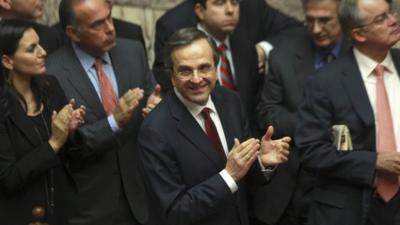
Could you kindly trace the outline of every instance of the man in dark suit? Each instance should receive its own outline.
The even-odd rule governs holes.
[[[73,206],[73,212],[68,224],[105,225],[146,224],[148,219],[148,212],[146,195],[141,176],[138,170],[136,144],[136,135],[142,120],[141,109],[144,105],[144,101],[151,93],[155,85],[154,79],[149,69],[143,46],[139,42],[123,39],[116,39],[111,17],[111,4],[106,0],[88,0],[84,1],[68,0],[63,0],[60,5],[60,21],[72,42],[57,51],[48,58],[48,71],[57,77],[68,98],[74,98],[77,103],[87,105],[86,123],[78,130],[86,150],[74,153],[75,157],[70,161],[69,168],[77,186],[76,192],[72,194],[71,199]],[[149,101],[155,96],[150,96]]]
[[[19,19],[29,21],[31,21],[33,27],[39,35],[40,41],[41,46],[45,49],[48,54],[56,50],[62,43],[62,36],[60,36],[58,32],[50,27],[34,22],[38,18],[42,17],[43,13],[43,0],[0,0],[0,19]]]
[[[260,102],[257,107],[258,119],[258,124],[264,127],[272,124],[275,128],[275,136],[283,135],[290,136],[295,139],[294,135],[297,119],[296,114],[299,106],[303,99],[304,84],[309,75],[320,68],[330,60],[338,57],[349,48],[348,41],[343,39],[337,12],[337,0],[303,0],[303,10],[306,18],[307,32],[299,33],[293,40],[282,42],[271,52],[269,60],[269,70],[264,85]],[[274,180],[268,185],[258,188],[254,196],[254,203],[255,217],[266,224],[305,224],[307,213],[307,199],[303,195],[309,192],[313,185],[312,175],[299,169],[300,163],[298,152],[293,149],[288,163],[279,167]],[[275,212],[270,214],[264,212]]]
[[[248,115],[251,129],[255,135],[260,133],[255,119],[255,109],[259,98],[262,76],[258,74],[257,65],[257,57],[256,50],[253,44],[244,39],[235,35],[230,35],[237,25],[239,20],[239,11],[240,9],[239,2],[228,1],[223,4],[218,4],[212,0],[195,0],[194,10],[198,20],[197,28],[203,31],[216,42],[220,55],[220,60],[217,66],[217,79],[220,85],[238,92],[247,115]]]
[[[297,21],[285,15],[269,6],[264,0],[245,0],[240,2],[240,20],[234,33],[244,40],[248,40],[251,44],[255,45],[260,42],[268,40],[262,44],[257,46],[257,50],[259,62],[259,67],[263,68],[265,64],[265,56],[272,48],[272,44],[274,44],[286,35],[289,36],[296,33],[301,28],[301,24]],[[156,78],[163,88],[165,92],[171,87],[163,60],[163,48],[168,38],[176,31],[181,28],[188,27],[194,27],[198,24],[194,10],[195,0],[186,0],[169,10],[156,22],[155,53],[155,61],[153,67],[153,71]],[[239,2],[236,0],[229,0],[229,2]]]
[[[313,189],[308,224],[375,225],[382,224],[389,225],[400,224],[400,198],[398,182],[400,158],[398,147],[400,143],[399,129],[400,125],[399,117],[400,85],[399,71],[400,67],[400,51],[391,49],[394,44],[400,40],[400,27],[396,20],[390,1],[380,0],[341,0],[338,9],[339,17],[344,33],[352,37],[354,48],[345,55],[320,70],[306,83],[304,102],[300,107],[298,126],[296,133],[296,146],[301,153],[303,166],[316,174],[316,183]],[[332,143],[331,129],[332,125],[346,125],[350,132],[352,147],[346,152],[338,148]]]
[[[271,140],[272,126],[261,141],[249,137],[249,132],[244,115],[241,111],[240,100],[236,93],[219,86],[215,87],[216,81],[216,65],[218,61],[218,54],[214,42],[202,32],[194,28],[185,28],[172,35],[166,47],[166,62],[170,69],[171,77],[174,89],[167,93],[161,102],[145,120],[139,133],[139,151],[141,163],[149,193],[149,198],[153,213],[161,219],[154,224],[167,224],[182,225],[186,224],[229,225],[248,225],[248,217],[246,195],[246,188],[244,179],[250,168],[255,169],[250,173],[256,177],[262,175],[259,168],[274,166],[286,161],[289,138],[283,138],[275,141]],[[270,173],[264,172],[265,176],[269,177]]]

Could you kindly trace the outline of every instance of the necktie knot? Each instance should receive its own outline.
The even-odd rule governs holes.
[[[324,55],[323,60],[325,64],[327,64],[333,61],[333,59],[334,61],[336,57],[333,53],[329,52],[328,53]]]
[[[103,60],[100,58],[96,58],[95,61],[94,66],[96,71],[100,70],[103,66]]]
[[[210,118],[210,109],[206,107],[204,108],[203,108],[201,112],[204,118]]]
[[[375,75],[378,77],[376,78],[383,79],[385,68],[383,65],[379,64],[375,67],[374,73],[375,71]]]
[[[218,47],[218,51],[222,54],[224,54],[227,49],[227,46],[223,43],[221,43]]]

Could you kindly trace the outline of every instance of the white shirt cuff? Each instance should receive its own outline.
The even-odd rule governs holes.
[[[220,175],[226,183],[227,185],[231,191],[233,193],[237,192],[238,188],[237,184],[236,183],[226,170],[225,169],[223,170],[219,173]]]
[[[266,41],[262,41],[258,43],[257,42],[257,46],[261,47],[264,51],[266,55],[266,59],[270,58],[269,57],[270,52],[272,51],[274,47],[273,46],[273,45]]]
[[[275,171],[277,168],[277,166],[272,167],[270,168],[266,168],[263,164],[261,158],[260,154],[259,156],[258,154],[258,160],[261,170],[261,171],[263,175],[266,180],[270,180],[272,176],[272,175]]]
[[[112,114],[108,116],[107,119],[110,126],[113,132],[115,133],[121,130],[121,129],[118,125],[118,123],[117,123],[113,114]]]

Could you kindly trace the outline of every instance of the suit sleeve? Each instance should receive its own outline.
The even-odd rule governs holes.
[[[264,84],[261,95],[261,99],[257,107],[257,111],[258,123],[262,129],[270,125],[274,125],[274,137],[280,137],[289,135],[289,136],[293,137],[296,123],[296,112],[290,111],[285,106],[284,92],[291,90],[286,90],[282,82],[282,75],[279,70],[279,65],[282,63],[277,61],[274,52],[273,52],[271,56],[270,61],[269,71],[264,82]]]
[[[310,169],[322,176],[340,179],[353,184],[367,186],[372,186],[375,175],[375,171],[376,153],[369,151],[360,149],[356,149],[352,151],[337,151],[331,140],[330,131],[333,124],[335,109],[329,97],[326,93],[326,88],[313,77],[313,79],[309,79],[305,89],[305,102],[300,106],[299,117],[299,123],[296,132],[296,146],[302,154],[302,162],[306,169]]]
[[[144,125],[139,133],[139,151],[141,164],[147,184],[150,186],[149,190],[159,204],[163,219],[166,219],[170,224],[179,225],[187,225],[195,223],[207,217],[223,207],[222,205],[227,203],[227,201],[234,201],[232,193],[221,176],[217,173],[213,176],[194,186],[186,186],[180,175],[181,171],[171,148],[159,133]]]

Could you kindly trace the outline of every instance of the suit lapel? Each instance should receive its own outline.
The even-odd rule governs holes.
[[[93,86],[76,55],[73,51],[72,47],[70,45],[66,60],[69,61],[64,64],[64,68],[67,72],[66,75],[68,80],[73,88],[80,94],[81,98],[85,101],[85,105],[91,108],[93,113],[100,117],[104,117],[105,114],[103,106]]]
[[[245,69],[246,63],[243,63],[243,58],[247,57],[242,50],[242,49],[239,42],[235,36],[234,35],[230,35],[230,41],[232,61],[235,72],[235,76],[236,82],[235,81],[236,89],[237,90],[240,94],[240,96],[247,96],[242,93],[240,93],[244,91],[242,86],[247,86],[245,85],[248,81],[247,78],[248,74],[245,72],[249,71],[246,67]]]
[[[341,81],[353,105],[355,110],[367,127],[374,125],[374,116],[363,80],[356,61],[352,52],[344,57],[342,61],[343,63],[342,68],[344,68],[342,71],[342,77]]]
[[[234,129],[233,125],[232,127],[233,122],[231,118],[229,118],[229,116],[232,112],[230,111],[226,100],[223,99],[222,96],[218,95],[218,91],[214,91],[212,95],[213,101],[217,110],[219,117],[221,121],[225,136],[229,152],[233,146],[235,137],[233,133]],[[214,88],[218,90],[218,87]]]
[[[15,109],[10,115],[11,120],[32,145],[32,146],[36,146],[40,145],[41,139],[40,141],[39,135],[35,129],[32,123],[28,118],[25,113],[20,104],[16,104]]]
[[[179,133],[192,144],[197,150],[201,152],[212,162],[219,168],[224,165],[223,161],[216,151],[212,150],[213,146],[211,142],[208,138],[206,134],[202,129],[197,122],[190,113],[180,101],[176,96],[174,92],[171,90],[165,99],[167,101],[171,111],[172,116],[177,120],[177,128]]]

